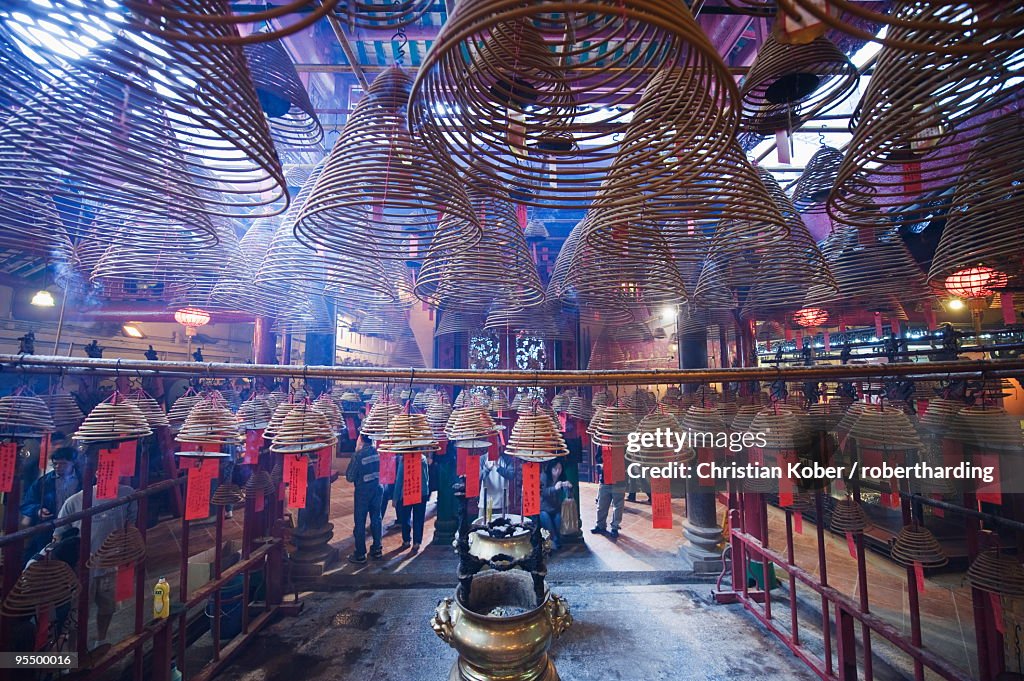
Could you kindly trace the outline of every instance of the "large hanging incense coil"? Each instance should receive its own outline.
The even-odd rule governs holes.
[[[235,311],[234,306],[221,303],[214,298],[214,291],[222,276],[225,262],[237,261],[241,253],[238,232],[241,227],[241,222],[232,218],[215,217],[211,219],[219,241],[216,246],[182,254],[181,261],[191,268],[191,284],[187,287],[168,295],[169,302],[168,307],[172,309],[180,309],[184,307],[196,307],[211,311]]]
[[[238,421],[219,393],[210,393],[193,406],[174,439],[178,442],[197,443],[201,444],[223,446],[238,445],[244,441]]]
[[[261,493],[267,495],[274,493],[276,487],[270,473],[264,470],[257,470],[249,479],[246,483],[243,491],[246,497],[254,496]],[[281,463],[280,458],[274,464]]]
[[[805,453],[811,442],[810,434],[801,418],[790,412],[768,408],[758,413],[750,422],[750,432],[764,433],[767,448],[778,450],[791,450],[801,453]]]
[[[274,410],[270,420],[264,430],[264,438],[271,441],[280,428],[288,414],[297,407],[299,403],[289,400],[280,403]]]
[[[411,368],[423,368],[426,366],[422,352],[411,330],[406,328],[405,332],[398,336],[388,355],[387,365],[392,367]]]
[[[638,424],[636,431],[642,439],[645,433],[653,439],[653,444],[649,446],[643,446],[642,442],[639,450],[634,452],[627,449],[625,456],[627,461],[647,465],[656,466],[674,462],[683,462],[691,460],[694,456],[693,450],[686,446],[677,452],[675,443],[670,434],[667,438],[664,432],[675,433],[680,432],[681,428],[679,421],[672,415],[664,412],[653,412],[643,417]],[[661,432],[661,446],[657,444],[657,433]]]
[[[733,416],[729,425],[732,431],[739,432],[750,432],[754,430],[752,424],[755,417],[765,409],[764,405],[758,404],[746,405],[737,405],[736,413]]]
[[[194,406],[203,400],[203,394],[189,392],[178,398],[172,405],[167,415],[168,419],[172,426],[179,426],[184,423],[188,416]]]
[[[919,418],[918,423],[921,430],[930,435],[941,436],[953,428],[956,415],[966,406],[962,401],[940,398],[929,399],[926,409]]]
[[[436,306],[482,313],[495,303],[513,309],[534,306],[544,301],[544,290],[521,228],[518,224],[515,208],[503,188],[473,183],[467,189],[477,223],[483,229],[479,242],[468,251],[463,244],[448,238],[449,233],[451,225],[463,219],[456,215],[446,215],[441,221],[438,233],[428,249],[415,283],[414,292],[419,299]]]
[[[138,390],[130,393],[125,397],[126,401],[135,405],[145,416],[150,428],[165,427],[171,426],[167,415],[161,406],[157,401],[142,390]]]
[[[614,369],[621,368],[621,363],[625,361],[626,356],[620,343],[614,340],[605,333],[595,341],[592,347],[587,367],[587,370]]]
[[[127,440],[145,437],[152,434],[145,414],[116,392],[111,401],[98,404],[87,416],[72,437],[75,441],[84,443]]]
[[[336,403],[325,393],[318,398],[313,404],[314,409],[324,414],[333,432],[339,432],[343,423],[343,413]]]
[[[989,549],[979,553],[968,569],[967,574],[967,582],[972,587],[990,593],[1012,597],[1024,596],[1024,569],[1015,557],[1003,555],[996,549]]]
[[[79,423],[85,418],[85,414],[80,409],[77,402],[73,396],[65,393],[39,396],[41,400],[45,403],[51,415],[56,430],[72,427],[68,429],[76,429]]]
[[[837,501],[832,511],[830,525],[831,529],[835,532],[840,533],[858,534],[863,532],[872,525],[861,504],[851,497],[847,497]]]
[[[244,53],[248,62],[256,92],[270,125],[271,133],[276,142],[287,147],[316,146],[323,140],[323,130],[314,107],[283,42],[278,39],[244,46]]]
[[[482,328],[486,317],[482,314],[465,313],[460,310],[446,310],[439,311],[440,318],[434,333],[435,337],[458,333],[476,334]]]
[[[225,506],[241,504],[245,501],[245,491],[240,487],[232,483],[221,483],[214,491],[211,498],[210,503],[215,506]]]
[[[686,412],[679,420],[683,427],[691,431],[717,433],[727,432],[726,420],[720,409],[716,406],[700,406],[696,404],[689,407]]]
[[[7,437],[29,437],[34,438],[43,437],[55,431],[55,425],[49,410],[43,400],[36,396],[19,394],[0,398],[0,436]]]
[[[1010,414],[1002,407],[982,406],[963,407],[953,419],[946,435],[964,444],[980,450],[990,450],[1020,453],[1024,452],[1024,433],[1021,429],[1019,416]]]
[[[6,594],[0,608],[0,612],[7,617],[26,617],[36,615],[39,609],[44,608],[58,607],[72,602],[77,593],[79,586],[78,578],[66,562],[56,560],[44,560],[34,562],[23,571],[10,592]]]
[[[606,390],[602,390],[593,393],[591,404],[594,408],[607,406],[613,403],[614,399],[611,393]]]
[[[630,408],[616,406],[607,406],[596,411],[589,425],[588,431],[594,444],[605,446],[623,446],[627,443],[630,433],[636,430],[637,420]]]
[[[918,44],[916,51],[886,46],[879,52],[874,72],[855,113],[856,127],[828,203],[828,212],[836,222],[859,225],[859,214],[877,204],[911,223],[925,219],[946,207],[952,197],[951,190],[963,170],[963,144],[976,140],[987,119],[985,113],[997,110],[1016,90],[1011,80],[1013,73],[1024,65],[1024,52],[997,48],[992,44],[1002,36],[998,31],[960,29],[951,34],[935,28],[934,20],[947,15],[951,8],[928,6],[913,0],[898,0],[891,15],[906,24],[892,27],[885,38]],[[1011,19],[1021,9],[1014,2],[993,4],[989,18]],[[947,49],[967,44],[986,45],[986,49],[966,54],[941,54]],[[1014,31],[1024,40],[1024,25]]]
[[[948,563],[948,559],[938,541],[929,529],[913,524],[902,528],[891,547],[890,554],[892,559],[899,564],[909,567],[919,564],[924,568],[936,568],[943,567]]]
[[[488,313],[482,328],[493,331],[500,330],[521,332],[548,340],[568,340],[574,338],[574,333],[558,300],[548,300],[544,303],[526,308],[513,308],[503,304],[496,305]]]
[[[798,8],[829,26],[858,38],[904,49],[929,53],[938,52],[960,54],[997,49],[1018,49],[1024,46],[1024,21],[1021,17],[1022,4],[1017,0],[1009,0],[992,7],[983,7],[973,10],[970,5],[956,0],[933,0],[927,3],[900,3],[882,10],[851,0],[831,0],[827,8],[814,0],[779,0],[779,11],[792,12]],[[890,29],[883,38],[876,32],[879,25],[891,28],[926,26],[933,31],[937,41],[933,44],[907,37]]]
[[[1024,237],[1024,224],[1015,218],[1024,207],[1024,197],[1017,186],[1024,175],[1024,160],[1017,151],[1024,143],[1024,108],[999,115],[986,125],[967,160],[954,192],[946,222],[928,274],[929,279],[941,285],[951,274],[983,265],[1003,274],[1003,284],[1017,285],[1024,266],[1018,252]]]
[[[481,238],[481,229],[463,186],[444,156],[429,153],[410,132],[406,109],[412,78],[396,65],[376,77],[350,116],[295,224],[296,235],[302,242],[350,257],[363,258],[367,244],[375,244],[379,258],[407,260],[411,251],[424,252],[428,247],[451,253],[473,248]],[[443,212],[452,218],[437,225],[438,215]]]
[[[88,558],[87,567],[95,569],[110,569],[133,564],[145,558],[147,552],[145,542],[138,528],[134,526],[128,526],[121,529],[117,529],[107,535],[99,549]]]
[[[401,413],[394,416],[390,421],[384,435],[378,442],[377,447],[378,451],[394,454],[401,454],[413,452],[426,453],[440,451],[440,446],[431,429],[425,415]]]
[[[493,414],[502,414],[511,411],[512,407],[507,397],[503,391],[499,389],[488,405],[489,411]]]
[[[189,203],[193,197],[202,195],[204,170],[215,170],[233,196],[230,200],[209,199],[194,207],[201,212],[226,215],[271,204],[286,195],[283,175],[241,48],[229,46],[199,47],[184,41],[140,35],[128,27],[132,20],[126,10],[111,11],[108,6],[57,0],[44,8],[27,4],[1,24],[0,31],[15,36],[46,63],[49,84],[41,87],[19,113],[17,124],[4,139],[37,159],[41,173],[68,173],[80,195],[132,207],[150,206],[155,211]],[[225,36],[233,31],[224,25],[184,26],[190,37]],[[76,58],[66,59],[71,44]]]
[[[425,415],[432,431],[435,436],[439,438],[445,434],[445,428],[454,412],[451,406],[445,402],[439,401],[433,401],[425,408]]]
[[[810,430],[815,431],[825,431],[830,432],[834,430],[845,410],[840,405],[835,402],[819,402],[809,406],[807,418],[807,423]]]
[[[635,418],[638,422],[654,410],[657,405],[657,399],[655,395],[649,391],[641,388],[637,388],[624,396],[620,401],[621,406],[625,407],[633,412]]]
[[[266,428],[271,419],[273,414],[273,410],[268,400],[265,396],[254,394],[251,398],[240,405],[236,413],[236,417],[240,427],[244,430],[257,430]]]
[[[512,429],[504,453],[529,462],[542,462],[565,456],[569,453],[563,436],[556,422],[548,413],[525,413],[520,415]]]
[[[265,257],[280,221],[278,217],[255,219],[239,241],[239,247],[233,258],[227,261],[219,279],[213,289],[211,297],[217,304],[273,318],[286,303],[288,288],[257,288],[254,283],[256,273]]]
[[[362,422],[360,431],[362,435],[375,440],[380,439],[386,433],[388,425],[394,417],[402,413],[403,409],[399,403],[388,398],[384,398],[374,403],[367,416]]]
[[[843,153],[832,147],[824,145],[811,157],[798,179],[792,195],[793,204],[800,210],[806,210],[813,206],[825,203],[834,186],[843,157]]]
[[[299,402],[290,410],[274,433],[270,448],[271,452],[282,454],[309,454],[334,445],[338,440],[327,417],[313,405],[305,402]]]
[[[594,414],[594,409],[585,398],[577,396],[569,399],[567,414],[572,417],[585,421],[589,423]]]
[[[522,3],[516,0],[470,0],[460,3],[449,17],[419,72],[411,96],[410,117],[433,152],[515,189],[517,199],[526,204],[577,208],[596,193],[602,177],[598,169],[612,163],[631,168],[628,182],[639,183],[662,176],[663,184],[673,178],[663,170],[668,156],[680,177],[694,171],[701,158],[712,156],[735,131],[737,90],[723,62],[684,4],[675,0],[633,0],[624,3],[596,0],[576,4],[568,14],[555,2]],[[624,126],[622,145],[608,137],[608,129]],[[662,69],[662,65],[686,63],[687,69]],[[658,68],[657,81],[642,76]],[[652,49],[633,49],[638,40]],[[645,125],[629,126],[630,118]],[[624,202],[636,199],[620,193]]]
[[[924,446],[910,420],[903,411],[889,406],[881,409],[873,408],[864,409],[856,418],[848,430],[848,434],[863,444],[876,448],[883,448],[888,451],[920,449]]]
[[[467,441],[482,443],[478,446],[486,446],[488,439],[499,430],[485,407],[477,406],[464,406],[451,411],[443,431],[449,440],[458,442]]]
[[[742,128],[748,131],[766,135],[773,135],[780,128],[766,128],[760,125],[755,114],[766,106],[789,106],[794,109],[791,123],[785,127],[790,130],[797,128],[804,121],[804,115],[813,111],[817,114],[826,112],[849,96],[859,81],[858,68],[824,35],[806,44],[787,44],[780,41],[771,33],[761,45],[740,90],[743,105]]]

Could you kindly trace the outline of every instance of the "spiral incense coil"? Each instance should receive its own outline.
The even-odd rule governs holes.
[[[618,406],[606,406],[596,411],[588,427],[588,431],[594,444],[604,446],[626,446],[630,434],[636,430],[637,421],[631,409]]]
[[[513,410],[507,397],[502,390],[499,389],[489,405],[489,409],[492,414],[504,414]]]
[[[793,192],[792,202],[799,210],[806,210],[813,206],[825,204],[837,178],[838,171],[843,159],[843,153],[832,147],[823,145],[809,160],[804,170],[799,177]]]
[[[331,399],[329,395],[324,394],[313,403],[313,408],[323,414],[327,419],[333,432],[339,432],[343,424],[343,413],[336,403]]]
[[[986,450],[1020,454],[1024,449],[1024,433],[1021,429],[1019,416],[1011,415],[1002,407],[982,406],[963,407],[955,416],[946,436],[978,450]]]
[[[275,431],[270,446],[270,451],[279,454],[310,454],[337,443],[337,438],[326,416],[312,405],[302,402],[296,404],[286,415],[280,425]]]
[[[283,42],[278,39],[247,45],[242,49],[248,62],[256,92],[270,125],[271,134],[275,142],[286,147],[303,147],[319,145],[323,139],[323,130],[314,107]]]
[[[948,559],[938,541],[929,529],[913,524],[905,526],[901,529],[890,549],[891,558],[896,562],[907,567],[919,564],[924,568],[936,568],[943,567],[948,563]]]
[[[1024,268],[1019,257],[1013,256],[1024,239],[1024,225],[1014,218],[1024,207],[1024,200],[1017,189],[1018,180],[1024,173],[1024,159],[1012,150],[1024,145],[1024,109],[1018,108],[993,119],[986,125],[968,158],[954,192],[946,222],[928,274],[929,280],[941,286],[948,276],[960,271],[981,265],[1002,273],[1003,285],[1016,284]]]
[[[310,333],[321,334],[333,333],[336,329],[336,322],[329,313],[325,300],[322,296],[310,296],[294,295],[294,292],[289,292],[293,294],[290,302],[285,304],[278,312],[273,329],[273,333],[284,334]]]
[[[445,434],[445,430],[454,412],[451,406],[445,402],[439,401],[433,401],[425,408],[425,415],[432,432],[435,436],[439,438]]]
[[[542,462],[565,456],[569,453],[563,436],[558,427],[557,422],[547,413],[526,413],[520,415],[511,432],[504,453],[529,462]]]
[[[388,355],[388,366],[406,368],[425,368],[426,364],[419,346],[411,330],[407,327],[396,340]]]
[[[853,422],[848,431],[849,436],[858,440],[861,445],[873,449],[882,448],[887,451],[914,450],[923,448],[923,444],[918,436],[913,424],[903,411],[890,407],[880,409],[874,408],[864,409]]]
[[[684,415],[679,419],[684,428],[691,431],[716,433],[727,432],[726,420],[720,409],[716,406],[709,407],[694,405],[689,407]]]
[[[847,497],[837,501],[832,511],[830,525],[831,529],[835,532],[845,534],[858,534],[863,532],[872,525],[861,504],[851,497]]]
[[[172,404],[170,409],[167,414],[169,422],[174,426],[179,426],[184,422],[194,406],[203,400],[203,395],[196,393],[186,393],[180,397]]]
[[[388,397],[374,403],[367,416],[361,423],[360,434],[375,440],[383,437],[391,420],[403,411],[402,406]]]
[[[863,40],[880,42],[884,45],[928,53],[940,52],[954,54],[966,54],[980,51],[1024,48],[1024,20],[1020,16],[1024,5],[1018,0],[1008,0],[990,8],[973,10],[970,6],[956,0],[933,0],[927,3],[900,3],[884,12],[853,0],[831,0],[827,8],[812,0],[778,0],[779,12],[793,12],[798,8],[831,27]],[[926,27],[932,32],[935,42],[930,44],[923,40],[915,40],[893,30],[902,27]],[[878,25],[890,27],[884,38],[876,32]]]
[[[566,319],[559,301],[550,299],[543,303],[526,308],[509,306],[510,304],[499,302],[490,309],[483,325],[484,330],[521,332],[549,340],[569,340],[573,337],[572,324]]]
[[[379,258],[407,260],[411,250],[424,253],[429,246],[436,251],[455,252],[472,248],[481,240],[481,228],[461,182],[447,162],[448,155],[431,154],[410,132],[406,106],[413,79],[396,65],[376,77],[350,116],[295,224],[296,237],[304,243],[353,258],[363,258],[367,244],[374,244]],[[435,226],[441,211],[451,218]]]
[[[568,402],[569,398],[559,391],[551,400],[551,407],[556,413],[561,412],[565,412],[568,406]]]
[[[0,436],[7,437],[43,437],[55,431],[55,425],[50,412],[42,398],[30,395],[19,394],[0,398]]]
[[[393,454],[401,454],[413,452],[429,453],[439,451],[440,446],[431,429],[425,415],[401,413],[394,416],[389,422],[386,433],[379,441],[377,447],[378,451]]]
[[[246,496],[242,488],[237,485],[230,483],[221,483],[214,491],[211,498],[210,503],[215,506],[225,506],[241,504],[245,501]]]
[[[810,445],[810,435],[801,418],[794,414],[771,408],[767,408],[758,413],[751,421],[750,432],[764,433],[766,442],[765,449],[795,451],[801,453],[805,452]]]
[[[434,333],[435,337],[446,335],[459,333],[474,334],[478,332],[483,326],[485,319],[484,315],[479,313],[465,313],[460,310],[441,310],[439,321]]]
[[[275,484],[270,473],[264,470],[258,470],[253,473],[245,484],[243,491],[246,498],[250,498],[261,493],[265,495],[273,494],[276,489]],[[275,463],[275,469],[281,461],[279,458]]]
[[[636,420],[639,421],[654,410],[657,405],[657,399],[655,395],[644,389],[639,388],[625,395],[620,401],[620,405],[632,411]]]
[[[126,395],[125,400],[130,403],[134,404],[145,416],[148,423],[151,428],[164,427],[168,427],[170,424],[166,414],[160,404],[143,390],[137,390]]]
[[[588,1],[576,4],[568,14],[554,2],[521,3],[517,0],[468,0],[455,7],[419,72],[410,99],[410,118],[432,152],[514,188],[517,201],[535,206],[577,208],[595,195],[601,181],[601,168],[611,163],[629,171],[614,189],[625,203],[635,200],[621,190],[659,178],[661,185],[694,172],[702,159],[714,157],[736,130],[738,91],[720,56],[682,3],[675,0]],[[622,143],[609,139],[608,128],[623,127]],[[670,156],[677,173],[664,173],[665,158]],[[615,91],[615,109],[607,109],[608,91]],[[631,49],[637,41],[653,47],[647,51]],[[663,69],[663,65],[686,63],[687,69]],[[577,119],[593,107],[586,123]],[[630,118],[645,125],[629,125]],[[650,79],[639,74],[655,73]]]
[[[243,443],[243,436],[235,415],[231,412],[223,398],[216,392],[206,395],[193,406],[175,437],[175,441],[223,446],[237,445]]]
[[[923,433],[935,436],[942,436],[954,427],[954,421],[957,415],[966,405],[961,401],[941,398],[929,399],[926,409],[919,418],[918,424]]]
[[[770,33],[758,50],[757,56],[742,84],[740,92],[743,108],[741,127],[748,131],[771,136],[780,128],[766,128],[759,125],[756,115],[765,105],[795,107],[795,115],[786,129],[791,130],[798,128],[805,118],[800,112],[825,113],[848,97],[859,82],[858,68],[830,40],[823,36],[805,44],[789,44],[781,42]]]
[[[273,414],[273,410],[268,399],[262,395],[254,394],[251,398],[242,403],[239,407],[236,416],[240,427],[244,430],[258,430],[266,428]]]
[[[435,306],[481,313],[496,304],[515,309],[537,305],[544,301],[544,290],[521,228],[518,224],[515,208],[504,189],[494,186],[472,184],[466,189],[482,234],[478,244],[468,251],[463,244],[446,237],[450,226],[461,218],[450,215],[441,220],[438,235],[428,248],[414,288],[414,293],[420,299]]]
[[[73,396],[65,393],[39,396],[49,410],[56,430],[72,426],[76,428],[85,417]]]
[[[213,288],[211,298],[217,305],[245,311],[272,318],[279,316],[281,310],[288,306],[292,284],[272,286],[268,285],[256,287],[255,277],[265,259],[275,234],[281,223],[279,216],[254,220],[239,241],[238,252],[228,259],[219,279]]]
[[[952,34],[935,28],[935,21],[949,16],[950,7],[936,7],[911,0],[898,0],[891,15],[905,24],[889,29],[886,40],[916,43],[917,50],[885,46],[879,51],[874,72],[855,113],[856,126],[827,207],[835,222],[860,225],[859,215],[877,204],[906,221],[924,220],[947,207],[954,193],[950,192],[964,169],[963,145],[973,142],[987,123],[987,112],[995,112],[1012,99],[1015,89],[1010,76],[1024,65],[1024,51],[994,47],[1002,34],[995,30],[966,30],[961,26]],[[988,20],[1013,19],[1019,22],[1017,2],[994,4]],[[966,44],[985,45],[985,50],[961,54],[943,53]],[[1024,41],[1024,24],[1014,31]]]
[[[280,428],[289,413],[298,406],[298,402],[288,401],[283,401],[274,410],[269,421],[264,430],[264,438],[271,441]]]
[[[99,549],[88,558],[87,567],[94,569],[109,569],[133,564],[144,559],[147,552],[145,542],[138,528],[134,526],[128,526],[121,529],[117,529],[107,535]]]
[[[283,484],[284,467],[283,458],[277,458],[270,473],[271,484],[274,486],[272,491],[277,491],[277,485]]]
[[[84,443],[129,440],[150,436],[152,432],[145,414],[136,406],[115,392],[113,401],[100,403],[90,412],[72,437],[76,441]]]
[[[808,428],[812,431],[825,431],[830,432],[834,430],[845,410],[838,404],[834,402],[819,402],[809,406],[807,420]]]
[[[974,588],[990,593],[1011,597],[1017,597],[1024,596],[1024,569],[1015,557],[1001,554],[997,549],[989,549],[979,553],[968,569],[967,574],[967,582]]]
[[[74,572],[65,562],[57,560],[43,560],[32,563],[23,571],[10,592],[6,594],[0,608],[0,612],[7,617],[25,617],[35,615],[40,608],[58,607],[73,602],[80,584]]]
[[[286,198],[284,178],[242,49],[228,45],[197,47],[193,42],[200,37],[239,37],[227,25],[186,23],[180,26],[189,41],[152,34],[142,37],[128,25],[139,27],[125,9],[110,12],[108,6],[58,0],[43,8],[26,4],[1,27],[0,31],[13,33],[46,63],[47,79],[20,112],[18,125],[4,139],[36,159],[43,174],[69,173],[80,196],[132,207],[147,205],[157,214],[201,196],[206,185],[196,168],[212,169],[229,188],[232,199],[208,199],[193,207],[201,213],[232,215]],[[52,44],[79,46],[77,59],[64,60],[67,51],[50,49]],[[90,50],[80,46],[95,43],[97,34],[108,38]],[[208,0],[182,0],[191,4]],[[160,238],[156,230],[147,236]]]
[[[593,217],[589,210],[582,220],[572,228],[558,251],[551,273],[545,295],[550,299],[561,299],[570,293],[565,285],[565,279],[574,258],[576,250],[584,233],[589,228],[585,225]]]
[[[634,452],[627,449],[625,457],[627,461],[650,465],[662,465],[666,463],[687,461],[693,458],[694,452],[688,447],[684,448],[677,452],[676,447],[670,436],[665,437],[663,433],[678,433],[681,429],[679,421],[670,414],[659,412],[652,412],[641,419],[635,431],[641,439],[646,435],[655,443],[650,446],[644,446],[641,440],[641,446],[639,450]],[[661,433],[661,446],[658,445],[656,436]]]
[[[459,443],[466,442],[477,443],[479,447],[487,446],[489,439],[499,430],[485,407],[475,406],[466,406],[452,410],[444,428],[444,432],[449,440]],[[458,444],[464,448],[467,444]]]
[[[730,425],[732,430],[736,432],[753,432],[752,422],[757,415],[764,410],[763,404],[754,404],[752,405],[738,405],[735,413],[732,418]]]

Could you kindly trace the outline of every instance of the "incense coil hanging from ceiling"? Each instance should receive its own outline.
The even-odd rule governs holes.
[[[825,113],[849,96],[859,81],[858,68],[828,38],[821,36],[806,44],[785,44],[770,34],[759,48],[755,60],[743,81],[740,93],[742,100],[742,112],[741,126],[748,131],[770,136],[780,129],[793,130],[801,125],[807,115]],[[781,128],[762,125],[767,121],[757,114],[771,106],[789,107],[788,125]]]
[[[527,308],[514,308],[500,304],[493,307],[489,312],[483,325],[483,329],[492,331],[507,330],[522,332],[549,340],[570,339],[574,337],[572,325],[557,300],[548,300],[542,304]]]
[[[4,166],[31,166],[36,185],[46,181],[49,190],[74,202],[91,199],[157,215],[173,207],[200,215],[232,215],[269,206],[286,196],[284,177],[240,46],[203,47],[139,34],[129,29],[130,13],[66,0],[55,0],[45,9],[27,4],[0,24],[0,32],[13,36],[46,61],[47,77],[17,115],[4,123],[4,139],[20,154],[18,159],[3,159]],[[224,197],[206,196],[208,171],[213,171],[224,190]],[[222,33],[229,30],[222,26],[199,30]],[[16,183],[15,188],[28,184],[28,179]],[[70,183],[56,182],[63,175]]]
[[[351,26],[371,30],[395,30],[416,23],[426,15],[435,6],[433,0],[352,0],[344,4],[344,9],[338,12],[337,16]]]
[[[880,11],[856,0],[831,0],[825,7],[815,0],[778,0],[779,12],[794,12],[798,9],[831,27],[863,40],[880,42],[884,45],[914,51],[961,54],[991,50],[1019,49],[1024,47],[1024,4],[1018,0],[1012,0],[980,6],[978,12],[985,11],[982,17],[961,0],[932,0],[926,3],[905,1],[888,6],[882,3],[888,11]],[[934,32],[935,44],[931,45],[905,35],[897,29],[914,29],[924,27]],[[878,37],[879,25],[889,27],[885,37]]]
[[[434,333],[434,337],[458,333],[477,334],[483,327],[485,316],[481,313],[469,313],[458,310],[443,309],[439,311],[440,318]]]
[[[323,139],[323,129],[305,87],[283,42],[278,39],[254,44],[247,44],[243,49],[263,111],[267,116],[273,140],[285,147],[317,147]]]
[[[587,367],[587,371],[605,369],[622,369],[621,364],[627,359],[621,344],[607,334],[603,334],[594,341],[590,354]]]
[[[578,208],[596,193],[603,177],[599,168],[612,164],[630,167],[629,181],[640,183],[663,174],[665,158],[674,158],[680,176],[695,168],[704,150],[712,156],[720,142],[716,130],[731,138],[736,129],[738,92],[726,66],[683,3],[676,0],[592,0],[574,4],[569,14],[561,3],[545,1],[525,4],[516,0],[468,0],[457,5],[419,71],[410,101],[410,115],[430,149],[512,188],[515,200],[532,205]],[[664,64],[684,64],[688,69],[661,69]],[[611,137],[616,130],[626,134],[621,143]],[[644,119],[643,126],[629,126],[630,119]],[[648,74],[660,68],[657,83]]]
[[[152,432],[144,413],[118,393],[114,393],[110,401],[101,403],[92,409],[72,436],[73,440],[82,443],[87,443],[127,440],[150,436]]]
[[[955,184],[963,168],[963,152],[981,135],[988,116],[1013,98],[1017,90],[1011,75],[1024,66],[1024,51],[995,50],[957,55],[941,55],[942,47],[964,43],[964,31],[946,35],[913,21],[913,28],[893,27],[887,35],[917,42],[926,51],[910,51],[886,46],[879,51],[876,67],[853,117],[853,137],[838,171],[836,182],[826,207],[834,221],[857,224],[862,211],[882,208],[910,225],[928,219],[948,207]],[[920,19],[929,16],[920,3],[900,2],[896,17],[907,11],[921,12]]]
[[[797,180],[792,197],[793,204],[801,210],[806,210],[812,206],[825,203],[835,183],[840,165],[843,159],[843,154],[839,150],[823,144],[819,150],[813,155]]]
[[[412,78],[396,65],[377,76],[351,114],[319,177],[295,221],[296,236],[303,243],[354,258],[363,258],[368,243],[374,245],[379,258],[403,260],[430,247],[452,252],[473,248],[481,239],[481,228],[460,179],[446,157],[430,153],[410,130],[406,107]],[[438,216],[443,212],[453,219],[438,224]]]
[[[63,430],[76,429],[78,425],[85,417],[74,397],[65,393],[55,393],[57,394],[39,396],[49,409],[55,428]]]
[[[164,410],[158,402],[143,390],[139,389],[130,393],[125,397],[126,401],[134,405],[145,415],[147,422],[151,428],[164,427],[169,427],[170,423]]]
[[[411,329],[407,326],[398,336],[387,355],[387,366],[403,368],[425,368],[426,364],[421,350]]]
[[[517,308],[537,305],[544,301],[544,289],[517,219],[515,207],[504,189],[485,183],[472,183],[466,189],[482,233],[480,241],[468,250],[444,237],[431,242],[415,282],[414,293],[419,299],[436,306],[476,312],[484,311],[495,303]],[[446,215],[441,221],[438,235],[466,230],[450,228],[462,220],[458,215]]]
[[[941,285],[947,277],[959,271],[976,267],[987,267],[1003,274],[1006,285],[1017,289],[1024,270],[1020,249],[1024,239],[1024,222],[1020,219],[1024,206],[1024,196],[1018,186],[1024,174],[1024,156],[1019,152],[1024,144],[1024,110],[1019,107],[995,118],[986,125],[968,158],[956,187],[939,243],[931,262],[928,279]]]
[[[212,299],[217,305],[272,318],[277,316],[279,310],[287,304],[290,287],[273,288],[269,287],[257,288],[255,284],[255,275],[269,248],[280,221],[278,217],[255,219],[239,241],[238,251],[225,262],[221,276],[213,288]]]

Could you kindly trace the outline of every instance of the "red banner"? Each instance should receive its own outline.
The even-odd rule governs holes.
[[[803,520],[802,513],[799,511],[793,512],[794,531],[796,534],[801,535],[803,534]]]
[[[990,483],[980,480],[976,481],[976,497],[979,501],[998,505],[1002,505],[1002,499],[999,474],[1000,466],[999,456],[995,454],[975,454],[972,462],[979,466],[992,468],[992,482]]]
[[[781,467],[782,471],[782,476],[779,481],[779,491],[778,495],[779,505],[783,507],[789,507],[793,505],[794,501],[795,484],[793,480],[788,477],[789,464],[798,462],[798,458],[795,451],[783,451],[782,456],[783,462]]]
[[[666,478],[651,478],[651,494],[653,529],[672,529],[673,525],[673,518],[671,502],[670,480]]]
[[[474,498],[480,496],[481,483],[480,476],[480,462],[481,456],[477,454],[472,454],[467,457],[466,464],[466,494],[467,498]]]
[[[390,453],[380,452],[380,480],[382,485],[390,485],[395,484],[397,472],[397,463],[396,454]]]
[[[138,441],[134,439],[122,441],[117,448],[120,475],[130,477],[136,475],[137,453]]]
[[[858,555],[856,546],[854,536],[852,532],[846,532],[846,537],[848,550],[851,557],[856,560]]]
[[[500,457],[500,453],[498,441],[498,437],[493,435],[490,439],[490,444],[488,448],[488,458],[492,461],[497,461]],[[504,441],[502,438],[502,442],[504,445]],[[503,436],[503,431],[501,431]]]
[[[44,434],[40,440],[39,461],[39,470],[41,474],[46,472],[49,457],[51,440],[49,434]]]
[[[120,566],[117,571],[115,586],[115,602],[119,603],[131,599],[135,593],[135,572],[134,565],[128,565],[124,566]]]
[[[540,487],[540,463],[534,462],[524,462],[522,466],[522,477],[523,481],[522,488],[523,493],[522,510],[523,515],[531,516],[538,515],[540,511],[541,492]]]
[[[418,452],[412,452],[403,454],[403,490],[402,494],[403,504],[407,506],[417,504],[422,502],[422,480],[421,459],[422,455]]]
[[[625,473],[625,446],[602,446],[602,456],[604,484],[614,484],[624,479]]]
[[[308,463],[305,456],[294,454],[285,456],[285,480],[288,484],[288,507],[301,509],[306,507],[306,503],[308,480]]]
[[[99,450],[96,474],[96,499],[116,499],[119,476],[119,468],[120,464],[118,450]]]
[[[259,460],[259,453],[263,438],[264,433],[263,429],[245,430],[245,443],[242,464],[257,464]]]
[[[51,621],[50,611],[52,607],[48,604],[44,606],[37,606],[36,611],[36,622],[35,651],[41,651],[49,640]]]
[[[316,475],[316,479],[329,478],[331,474],[332,466],[333,446],[330,446],[322,448],[318,453]]]
[[[917,194],[921,192],[923,188],[922,181],[921,166],[921,162],[909,162],[903,164],[903,186],[905,194]]]
[[[185,520],[198,520],[208,518],[210,511],[209,507],[210,503],[211,485],[212,476],[210,472],[215,466],[209,462],[205,462],[205,465],[199,465],[201,461],[193,461],[188,470],[188,476],[186,492],[186,499]]]
[[[8,493],[12,491],[17,465],[17,444],[12,442],[0,444],[0,492]]]
[[[466,475],[467,469],[467,459],[469,454],[469,450],[465,448],[456,448],[456,476],[458,477]]]

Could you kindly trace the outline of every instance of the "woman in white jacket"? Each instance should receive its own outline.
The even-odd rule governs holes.
[[[507,496],[507,486],[514,476],[514,469],[512,460],[505,455],[501,455],[497,461],[490,461],[488,455],[483,455],[480,461],[480,480],[481,486],[479,502],[479,513],[480,517],[486,517],[486,508],[490,507],[493,515],[500,515],[504,513]]]

